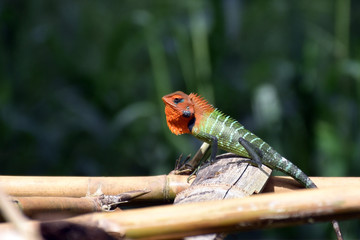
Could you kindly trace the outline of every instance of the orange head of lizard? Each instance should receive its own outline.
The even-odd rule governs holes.
[[[180,91],[175,92],[164,96],[162,99],[165,104],[165,111],[167,124],[172,133],[179,135],[192,132],[190,127],[191,123],[195,120],[195,116],[194,105],[190,97],[186,94]]]

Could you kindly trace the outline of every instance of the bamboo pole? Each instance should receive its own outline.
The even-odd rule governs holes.
[[[339,188],[309,189],[277,194],[273,193],[260,194],[240,199],[228,199],[220,201],[216,201],[145,208],[108,213],[96,213],[83,215],[69,219],[68,222],[100,228],[118,237],[125,235],[129,239],[173,239],[187,236],[219,232],[229,232],[272,227],[287,226],[304,223],[312,223],[318,221],[327,221],[333,219],[348,219],[360,216],[360,191],[356,191],[350,186]],[[9,228],[8,224],[0,224],[0,232]]]
[[[64,216],[71,216],[75,214],[81,214],[99,211],[103,210],[95,196],[93,197],[88,196],[88,197],[77,198],[73,197],[51,197],[43,196],[23,197],[21,192],[18,187],[16,193],[21,196],[13,196],[12,199],[23,212],[26,216],[34,218],[54,216],[58,216],[53,214],[56,212],[64,214]],[[277,193],[293,191],[304,188],[294,180],[288,177],[270,177],[263,191],[263,192],[275,192]],[[346,186],[351,186],[355,189],[360,187],[360,178],[354,177],[350,178],[350,177],[333,178],[313,177],[313,181],[322,189]],[[27,188],[28,184],[33,185],[32,181],[25,181],[32,177],[12,177],[10,181],[14,181],[9,185],[13,185],[16,183],[26,185],[20,189],[25,189],[24,195],[28,195]],[[143,202],[147,200],[154,204],[155,200],[146,196],[151,193],[148,193],[141,196]],[[184,182],[186,182],[187,176],[177,176],[181,181],[177,184],[175,182],[170,185],[180,185]],[[129,202],[124,204],[128,206],[133,204],[134,200],[136,205],[137,198],[128,198]],[[45,194],[48,190],[43,185],[38,187],[38,191]],[[62,189],[66,190],[65,186],[60,188],[60,194],[66,195],[67,193],[61,190]],[[60,179],[65,181],[62,183],[67,183],[68,181],[65,176]],[[45,177],[41,182],[45,182],[51,178]],[[119,182],[123,182],[121,177],[115,179]],[[180,197],[189,191],[184,191],[178,196]],[[55,179],[51,179],[50,183],[58,179],[56,176]],[[161,198],[158,200],[163,202],[165,198]],[[0,181],[5,178],[0,176]],[[153,187],[153,189],[160,189],[157,187]],[[105,180],[102,184],[107,184]],[[39,176],[35,178],[39,180]],[[123,190],[127,190],[125,186]],[[152,195],[158,195],[159,193]],[[60,185],[59,181],[57,184]]]
[[[174,199],[175,195],[179,192],[185,189],[191,184],[187,182],[187,177],[178,175],[158,175],[160,176],[146,177],[47,177],[25,176],[0,176],[0,183],[3,187],[4,192],[12,196],[25,196],[29,197],[33,196],[56,197],[85,197],[99,192],[108,195],[116,195],[125,192],[138,190],[149,191],[151,192],[136,199],[136,201],[156,201],[169,202]]]
[[[82,214],[102,211],[101,204],[94,198],[87,197],[81,198],[55,197],[15,197],[11,199],[23,212],[27,216],[32,218],[36,217],[36,218],[48,216],[48,217],[53,216],[54,218],[54,213],[62,213],[61,216],[66,217]]]
[[[29,224],[30,221],[25,217],[23,215],[11,202],[9,197],[5,194],[0,187],[0,212],[6,221],[8,221],[11,227],[8,231],[0,232],[0,238],[11,239],[37,240],[41,240],[42,239],[38,228],[34,228],[31,224]]]
[[[82,216],[73,218],[71,221],[78,223],[100,223],[104,220],[116,224],[123,234],[130,238],[148,238],[152,237],[165,239],[169,238],[211,233],[216,232],[225,232],[289,225],[319,221],[356,217],[360,217],[360,191],[356,191],[351,187],[342,187],[341,189],[337,188],[302,190],[294,192],[275,194],[262,194],[240,199],[234,199],[178,205],[158,207],[153,207],[144,209],[124,211],[112,214],[102,213]]]
[[[317,185],[319,189],[330,188],[340,188],[344,187],[349,186],[353,187],[353,189],[360,189],[360,177],[310,177],[313,182]],[[279,193],[292,191],[301,189],[305,188],[301,184],[292,178],[288,176],[275,176],[277,177],[272,176],[269,179],[262,192],[265,193],[270,192],[274,192]]]
[[[30,196],[45,197],[83,197],[93,194],[99,190],[103,193],[109,195],[116,195],[120,193],[136,190],[150,190],[151,192],[136,199],[133,201],[145,201],[156,202],[154,201],[168,202],[173,200],[176,194],[188,188],[194,177],[187,183],[188,175],[163,175],[147,177],[50,177],[28,176],[0,176],[0,183],[4,192],[11,196],[32,197]],[[356,188],[360,188],[360,177],[310,177],[319,188],[327,188],[349,186]],[[270,177],[262,192],[285,192],[303,188],[299,183],[290,177]]]
[[[44,216],[49,217],[54,215],[54,213],[58,213],[55,217],[59,217],[59,214],[62,217],[69,217],[75,215],[83,214],[92,212],[111,211],[116,209],[120,205],[126,202],[132,201],[134,199],[140,196],[147,194],[149,192],[139,191],[133,191],[131,192],[127,192],[117,195],[106,195],[102,194],[98,196],[89,196],[80,198],[60,197],[13,197],[12,202],[16,204],[22,211],[26,216],[35,218],[44,217]]]

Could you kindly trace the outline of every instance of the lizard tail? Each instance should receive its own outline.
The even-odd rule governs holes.
[[[313,181],[299,168],[294,164],[282,156],[281,158],[276,160],[277,161],[273,163],[269,163],[272,167],[292,177],[302,184],[307,188],[317,188],[317,187]]]
[[[300,169],[294,164],[282,156],[281,159],[273,166],[274,168],[283,172],[294,178],[299,182],[305,186],[307,188],[317,188],[317,187],[313,181]],[[343,240],[343,239],[339,224],[336,220],[333,220],[332,223],[333,228],[336,234],[338,240]]]

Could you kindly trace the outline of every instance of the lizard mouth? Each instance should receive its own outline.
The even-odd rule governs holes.
[[[174,109],[175,109],[176,106],[170,101],[166,98],[166,96],[164,96],[163,98],[162,96],[162,101],[163,101],[166,107],[170,107]]]

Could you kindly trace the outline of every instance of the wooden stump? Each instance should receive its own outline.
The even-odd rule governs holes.
[[[261,169],[249,163],[249,159],[240,157],[233,154],[228,153],[217,156],[215,162],[204,164],[197,173],[196,178],[189,188],[177,194],[173,204],[181,204],[193,202],[199,202],[235,198],[242,198],[253,194],[260,193],[268,179],[272,171],[271,169],[264,165],[263,165]],[[208,234],[210,235],[197,236],[185,238],[188,240],[193,239],[208,239],[219,239],[225,236],[222,234]]]

